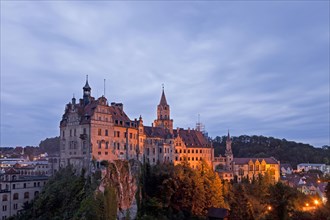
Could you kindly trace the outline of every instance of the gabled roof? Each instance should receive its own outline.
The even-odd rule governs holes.
[[[235,162],[235,164],[248,164],[251,159],[254,164],[257,160],[261,163],[263,160],[268,164],[278,164],[278,162],[275,158],[271,157],[269,158],[233,158],[233,162]]]
[[[201,132],[196,130],[192,130],[188,129],[189,130],[179,129],[178,129],[173,131],[175,137],[180,136],[180,137],[183,141],[185,143],[186,147],[210,147],[210,144]]]
[[[15,169],[11,167],[12,168],[10,168],[6,170],[5,169],[5,174],[19,174],[19,172],[15,170]]]
[[[119,107],[117,106],[110,106],[109,108],[111,116],[112,114],[113,121],[117,120],[119,121],[123,121],[123,123],[130,122],[131,122],[131,121],[124,111]]]

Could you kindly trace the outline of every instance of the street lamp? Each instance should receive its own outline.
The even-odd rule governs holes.
[[[319,205],[319,201],[315,199],[314,202],[315,205]]]
[[[271,211],[273,209],[271,208],[273,207],[269,206],[267,207],[268,211]]]

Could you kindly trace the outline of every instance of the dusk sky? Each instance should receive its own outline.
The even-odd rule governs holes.
[[[103,79],[106,79],[106,96],[109,102],[123,102],[125,111],[132,120],[142,115],[145,125],[150,125],[156,117],[156,107],[159,102],[163,83],[175,127],[194,128],[200,113],[200,119],[211,137],[226,135],[228,128],[232,135],[263,135],[305,143],[318,147],[329,144],[329,100],[329,1],[231,1],[130,2],[82,1],[1,1],[1,147],[36,145],[45,138],[59,136],[59,123],[67,103],[71,101],[74,93],[76,98],[82,98],[82,90],[88,73],[93,97],[103,96]]]

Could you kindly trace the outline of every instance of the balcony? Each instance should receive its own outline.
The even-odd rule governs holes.
[[[87,139],[87,134],[80,134],[80,139],[85,140]]]

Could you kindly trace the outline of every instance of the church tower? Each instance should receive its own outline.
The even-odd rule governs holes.
[[[91,99],[91,88],[88,83],[88,74],[86,77],[86,83],[84,87],[83,88],[83,101],[85,106],[90,103]]]
[[[173,133],[173,121],[174,120],[170,119],[170,107],[167,103],[167,102],[164,91],[164,87],[163,85],[162,92],[162,93],[159,105],[157,107],[157,118],[154,122],[155,127],[162,127],[169,131],[171,133]]]
[[[230,137],[229,130],[228,133],[226,143],[225,158],[226,156],[226,169],[228,170],[232,170],[232,166],[233,156],[232,149],[231,147],[232,141]]]

